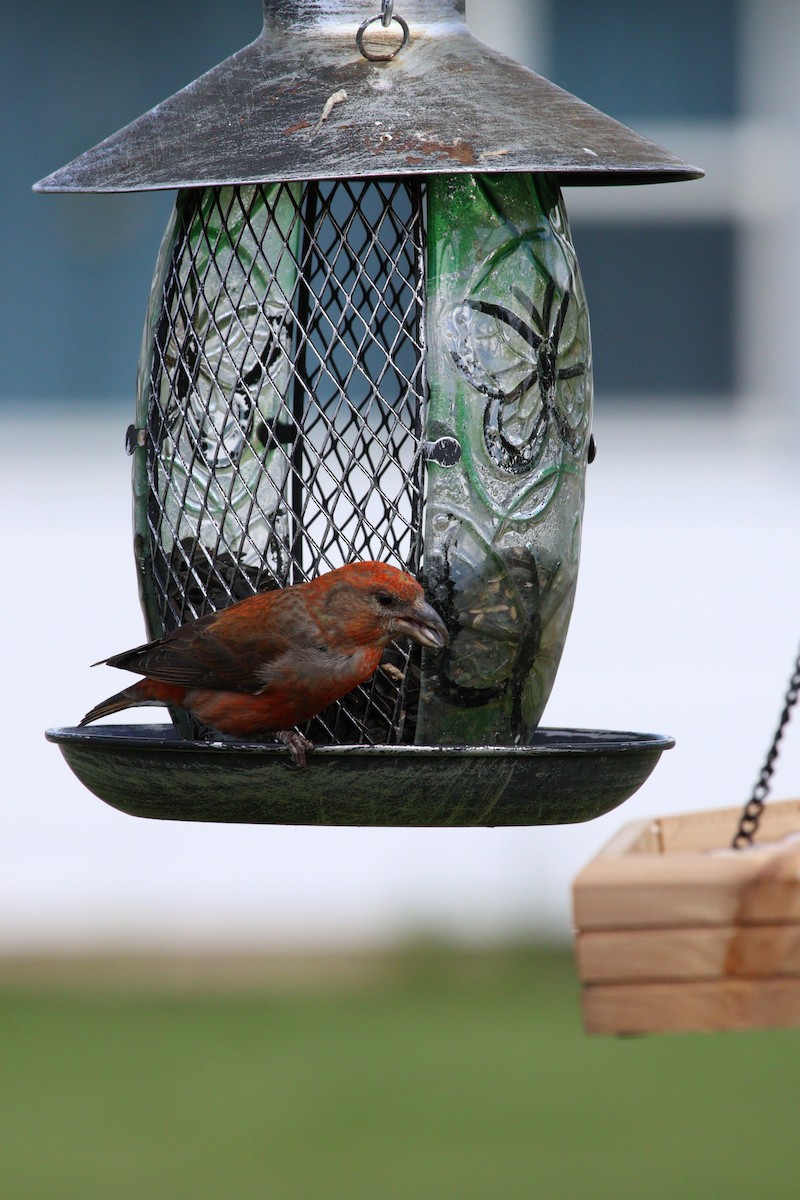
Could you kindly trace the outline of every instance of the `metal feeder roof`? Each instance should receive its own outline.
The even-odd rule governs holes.
[[[252,182],[476,171],[553,173],[562,185],[648,183],[698,178],[702,172],[540,76],[475,39],[465,24],[462,0],[396,0],[395,18],[384,31],[380,18],[380,0],[265,0],[264,28],[256,40],[118,132],[35,185],[38,192],[108,192],[209,186]],[[365,20],[364,44],[396,50],[407,23],[408,41],[389,61],[369,61],[358,48],[357,35]]]

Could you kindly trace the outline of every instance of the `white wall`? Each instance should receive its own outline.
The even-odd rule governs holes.
[[[87,664],[136,642],[142,634],[130,547],[130,491],[122,441],[129,414],[117,404],[98,417],[74,410],[0,416],[0,499],[3,576],[0,604],[4,665],[0,862],[0,948],[117,944],[354,943],[416,930],[440,929],[465,937],[569,929],[569,886],[574,873],[623,821],[643,815],[738,803],[747,797],[772,735],[800,636],[798,538],[800,498],[797,464],[798,295],[797,79],[793,56],[800,39],[796,5],[750,5],[748,121],[739,129],[664,129],[664,144],[709,168],[708,181],[664,188],[571,190],[568,200],[572,213],[611,220],[653,211],[713,213],[741,205],[745,246],[739,321],[746,387],[733,415],[680,408],[658,419],[651,410],[598,416],[599,457],[590,472],[581,577],[570,637],[545,724],[673,732],[678,741],[640,793],[621,810],[589,825],[546,829],[441,831],[254,828],[148,823],[121,816],[83,790],[41,733],[47,725],[73,724],[96,700],[119,686],[119,673]],[[498,1],[473,21],[479,35],[516,54],[531,5]],[[779,797],[800,793],[800,715],[789,730],[775,788]]]
[[[130,548],[128,463],[121,448],[126,416],[117,406],[109,415],[3,419],[0,428],[0,475],[5,583],[0,596],[7,687],[3,697],[2,837],[0,841],[0,950],[114,944],[353,944],[426,929],[474,939],[523,931],[568,933],[570,878],[621,822],[643,815],[738,803],[747,796],[771,737],[798,642],[800,488],[794,452],[779,429],[708,417],[669,420],[602,418],[597,423],[598,457],[590,470],[581,580],[565,657],[544,722],[549,725],[670,732],[678,739],[647,784],[624,808],[588,825],[504,830],[354,830],[208,826],[141,821],[118,814],[80,787],[42,731],[49,725],[73,724],[92,703],[119,687],[120,673],[88,664],[139,640],[142,633]],[[789,731],[775,794],[797,794],[800,771],[800,719]]]

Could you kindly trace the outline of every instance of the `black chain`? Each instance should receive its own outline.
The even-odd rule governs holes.
[[[732,846],[735,850],[751,845],[758,829],[764,806],[770,790],[772,776],[782,737],[800,693],[800,655],[799,653],[786,695],[783,709],[775,735],[751,797],[745,805]]]

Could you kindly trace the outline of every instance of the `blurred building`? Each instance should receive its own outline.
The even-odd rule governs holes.
[[[137,822],[113,812],[82,789],[41,733],[47,725],[69,724],[119,682],[87,665],[140,639],[141,623],[129,537],[130,489],[122,439],[131,417],[140,337],[157,251],[173,195],[32,196],[30,184],[122,126],[256,36],[261,26],[260,0],[132,0],[121,6],[98,0],[37,0],[7,13],[0,45],[2,197],[0,319],[5,340],[0,375],[0,554],[16,571],[0,602],[13,685],[5,694],[4,837],[0,841],[0,946],[134,942],[345,941],[430,928],[472,938],[524,931],[568,933],[570,878],[623,821],[657,813],[743,803],[757,774],[776,722],[796,646],[800,493],[797,473],[800,279],[800,4],[787,0],[466,0],[476,34],[706,170],[704,181],[646,187],[570,188],[566,196],[589,299],[593,333],[599,453],[589,475],[581,573],[570,635],[544,723],[561,727],[656,730],[676,735],[677,745],[626,808],[586,825],[498,830],[315,830]],[[781,754],[776,796],[785,777],[800,777],[800,738],[793,728]]]
[[[635,0],[507,0],[502,48],[520,58],[561,85],[706,170],[706,179],[694,185],[568,190],[567,201],[588,294],[592,319],[598,399],[650,400],[663,405],[678,400],[732,407],[784,420],[796,431],[798,419],[798,291],[800,276],[800,178],[797,149],[800,132],[800,80],[796,59],[800,38],[800,7],[787,0],[682,0],[662,5],[641,4]],[[491,4],[473,22],[487,41],[500,31]]]
[[[794,59],[800,40],[800,7],[785,0],[680,0],[664,6],[626,0],[469,0],[467,19],[480,36],[707,170],[702,184],[568,190],[568,203],[591,305],[598,397],[747,406],[795,419],[799,345],[794,330],[800,262],[799,184],[796,146],[800,123],[800,85]],[[131,396],[142,320],[155,254],[172,198],[168,195],[30,197],[29,184],[122,125],[248,41],[260,30],[260,0],[174,0],[168,6],[149,0],[114,7],[92,0],[16,6],[0,48],[5,103],[3,200],[2,253],[7,284],[0,295],[0,319],[18,352],[4,363],[0,399],[86,399]]]

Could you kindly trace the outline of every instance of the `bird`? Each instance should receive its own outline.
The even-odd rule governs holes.
[[[185,709],[201,723],[222,734],[239,739],[261,739],[270,734],[288,746],[296,765],[303,766],[311,743],[292,728],[314,716],[374,675],[388,643],[404,636],[430,649],[439,650],[450,644],[447,628],[441,617],[425,599],[421,584],[409,574],[381,561],[362,561],[344,565],[306,582],[254,595],[188,622],[163,637],[97,662],[145,676],[92,708],[79,723],[82,727],[104,716],[137,706],[171,705]]]

